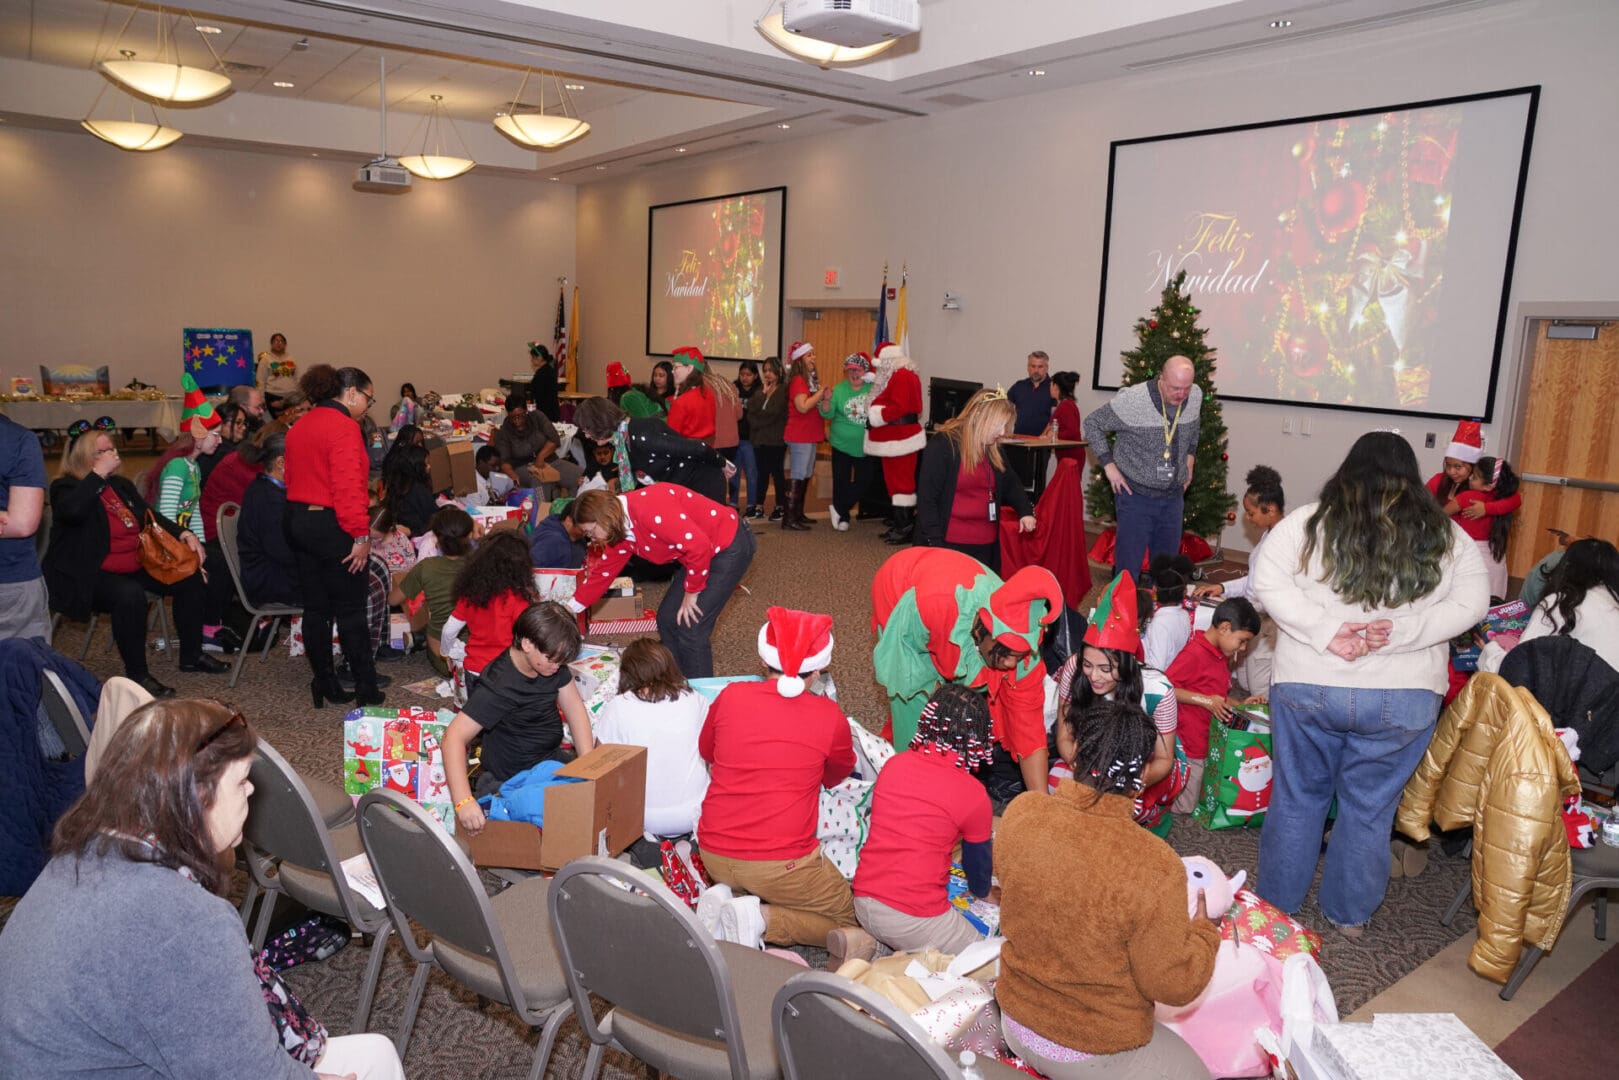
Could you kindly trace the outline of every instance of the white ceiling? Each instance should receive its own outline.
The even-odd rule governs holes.
[[[221,28],[219,35],[199,35],[189,14],[165,11],[184,62],[210,67],[210,44],[233,76],[232,106],[167,111],[167,121],[212,142],[292,152],[320,151],[366,158],[373,149],[375,119],[362,137],[358,121],[377,110],[379,57],[386,59],[388,104],[410,122],[388,136],[394,153],[438,93],[481,165],[583,183],[627,168],[655,166],[855,124],[878,123],[1227,55],[1311,47],[1325,37],[1517,0],[1134,0],[1101,4],[1076,0],[921,0],[923,30],[872,62],[829,71],[789,58],[752,28],[767,0],[207,0],[192,10],[198,23]],[[159,51],[156,10],[113,0],[0,0],[0,116],[59,128],[81,117],[103,81],[94,66],[124,47],[149,58]],[[495,134],[488,121],[511,100],[528,67],[555,71],[584,86],[572,100],[595,130],[563,151],[541,154],[519,150]],[[522,95],[526,104],[538,103],[537,76]],[[547,81],[547,112],[556,91]]]

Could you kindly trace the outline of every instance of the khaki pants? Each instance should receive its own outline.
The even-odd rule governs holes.
[[[1011,1049],[1027,1063],[1052,1080],[1088,1080],[1106,1078],[1113,1080],[1208,1080],[1211,1074],[1196,1053],[1181,1037],[1160,1023],[1155,1022],[1151,1040],[1141,1047],[1115,1054],[1099,1055],[1076,1061],[1064,1061],[1049,1057],[1028,1046],[1003,1024],[1002,1033]]]
[[[735,892],[753,894],[769,907],[764,941],[774,945],[798,944],[824,948],[828,934],[835,929],[858,926],[849,883],[816,846],[810,853],[793,860],[755,861],[730,858],[707,849],[703,850],[704,865],[715,881],[730,885]]]
[[[1262,618],[1260,632],[1250,643],[1242,661],[1235,670],[1236,680],[1251,695],[1268,696],[1271,682],[1273,658],[1278,630],[1275,622],[1267,616]]]
[[[1188,776],[1186,784],[1172,804],[1172,812],[1179,814],[1191,814],[1195,809],[1200,798],[1205,764],[1202,760],[1188,760]]]
[[[881,942],[896,951],[915,952],[933,949],[948,955],[957,955],[970,945],[983,940],[983,935],[953,907],[935,917],[919,917],[899,911],[872,897],[855,897],[854,907],[862,927]]]

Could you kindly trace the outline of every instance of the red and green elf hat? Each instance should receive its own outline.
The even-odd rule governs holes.
[[[685,364],[700,369],[705,369],[707,365],[705,357],[696,346],[685,346],[674,350],[671,356],[672,362]]]
[[[1101,593],[1083,639],[1084,643],[1095,647],[1129,653],[1144,660],[1144,652],[1140,636],[1135,583],[1129,571],[1122,571]]]
[[[980,611],[979,619],[998,641],[1018,651],[1030,651],[1038,645],[1041,628],[1055,619],[1062,603],[1061,588],[1053,574],[1043,567],[1027,566],[1020,569],[990,594],[987,607]]]
[[[190,373],[183,373],[182,378],[183,400],[180,421],[182,428],[192,428],[198,424],[204,432],[218,426],[221,420],[213,405],[205,397]]]

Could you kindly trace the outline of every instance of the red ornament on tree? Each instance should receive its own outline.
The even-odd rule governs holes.
[[[1236,516],[1235,512],[1228,512],[1226,516],[1228,523],[1234,523],[1236,520]]]
[[[1149,320],[1148,325],[1150,329],[1156,329],[1159,325],[1157,320]]]
[[[1227,453],[1221,453],[1220,457],[1222,461],[1228,461],[1229,457]]]

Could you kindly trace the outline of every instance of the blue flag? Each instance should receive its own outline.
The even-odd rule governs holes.
[[[192,377],[199,387],[207,388],[252,385],[255,381],[255,361],[253,349],[252,332],[244,329],[186,328],[183,332],[183,348],[182,371]]]
[[[874,361],[881,345],[889,340],[886,307],[888,287],[887,282],[887,267],[885,263],[872,351]]]

